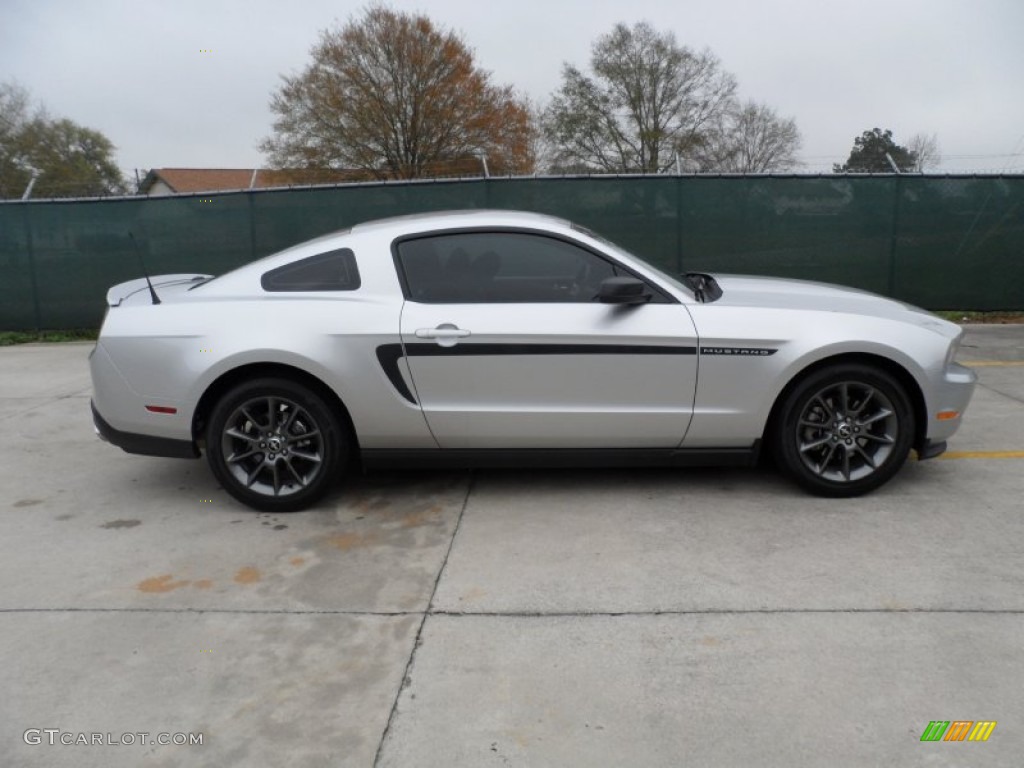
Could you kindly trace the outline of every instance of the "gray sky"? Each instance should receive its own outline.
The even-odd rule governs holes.
[[[563,61],[585,67],[593,40],[619,22],[649,21],[691,48],[709,47],[738,79],[740,97],[763,101],[796,120],[804,139],[801,156],[808,171],[827,170],[847,157],[854,137],[871,127],[891,128],[900,144],[917,132],[936,133],[943,156],[940,170],[1024,170],[1024,2],[1017,0],[650,0],[516,0],[507,3],[472,0],[392,1],[394,9],[425,12],[436,22],[459,31],[497,83],[509,83],[541,104],[558,85]],[[250,167],[266,164],[256,145],[272,128],[268,102],[282,75],[304,69],[319,30],[344,22],[366,4],[339,0],[0,0],[0,80],[15,80],[53,113],[102,131],[117,145],[117,163],[127,171],[152,167]]]

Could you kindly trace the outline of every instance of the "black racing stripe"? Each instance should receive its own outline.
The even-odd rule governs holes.
[[[697,350],[694,346],[649,345],[573,344],[488,343],[461,342],[450,347],[443,347],[435,343],[411,343],[405,345],[406,353],[411,356],[503,356],[554,355],[695,355]]]
[[[402,376],[397,362],[403,355],[402,344],[395,343],[379,346],[376,351],[378,360],[387,378],[395,388],[406,400],[415,405],[417,402]]]

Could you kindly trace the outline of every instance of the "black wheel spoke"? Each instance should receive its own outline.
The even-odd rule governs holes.
[[[858,425],[862,427],[867,426],[887,418],[893,415],[893,412],[888,409],[884,408],[873,415],[858,421]]]
[[[247,434],[236,428],[232,427],[224,431],[226,435],[251,443],[257,442],[257,438]]]
[[[293,457],[316,463],[321,463],[320,455],[307,452],[300,449],[292,449],[291,454]]]
[[[257,428],[263,428],[259,421],[254,418],[248,411],[244,406],[240,410],[243,416]]]
[[[287,468],[291,474],[299,484],[301,486],[307,485],[304,479],[296,470],[292,464],[291,459],[286,457],[284,461]]]
[[[261,450],[257,447],[242,453],[234,453],[225,460],[229,463],[234,463],[250,457],[261,452]]]
[[[873,458],[869,453],[865,451],[861,445],[855,444],[854,448],[858,454],[862,457],[865,463],[873,469],[876,469],[877,467]]]
[[[251,487],[255,481],[262,467],[262,464],[258,464],[247,474],[246,481],[246,486]]]
[[[819,448],[824,445],[828,444],[831,439],[830,435],[825,436],[810,442],[801,444],[799,449],[802,453]]]
[[[300,412],[300,409],[296,407],[291,407],[285,421],[281,426],[281,432],[286,433],[289,431],[293,423]]]

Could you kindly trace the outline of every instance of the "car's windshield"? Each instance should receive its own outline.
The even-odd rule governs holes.
[[[607,238],[583,226],[574,223],[570,225],[573,229],[599,242],[616,255],[630,261],[638,262],[648,269],[654,272],[674,287],[689,293],[693,292],[691,287],[685,284],[679,277],[666,272],[654,264],[635,255],[621,246],[611,241]]]

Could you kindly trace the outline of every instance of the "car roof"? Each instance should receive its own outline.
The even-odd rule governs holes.
[[[483,225],[499,227],[548,226],[570,227],[570,222],[564,219],[540,213],[494,209],[468,209],[417,213],[385,218],[358,224],[351,228],[352,233],[360,233],[383,229],[416,229],[425,225],[432,229],[442,229],[479,226]]]

